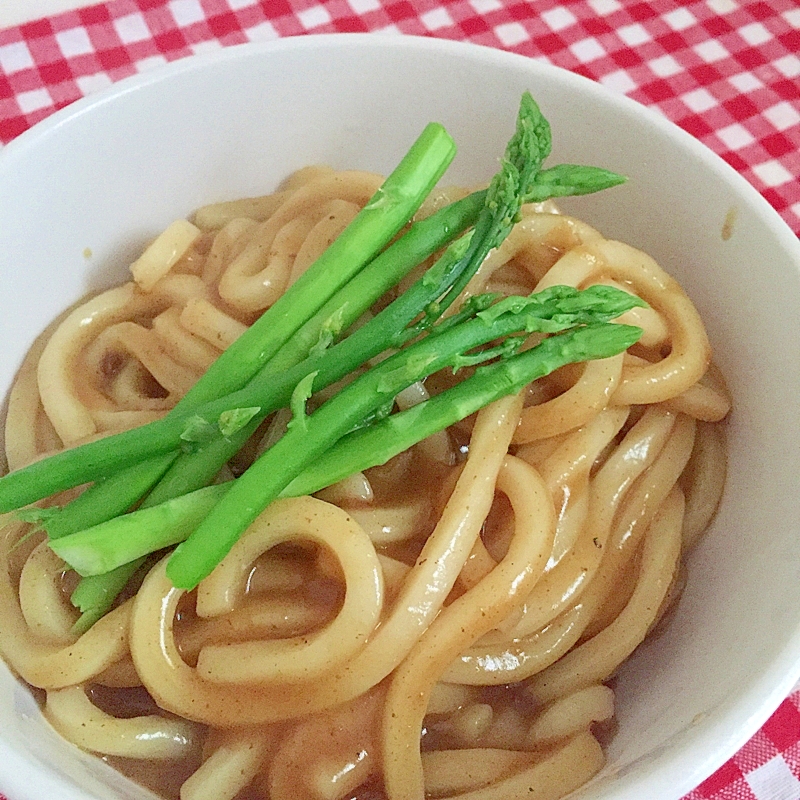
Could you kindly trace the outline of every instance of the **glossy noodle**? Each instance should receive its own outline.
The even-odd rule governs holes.
[[[389,461],[311,496],[273,502],[196,591],[175,590],[166,575],[163,556],[149,559],[115,609],[78,638],[70,630],[78,614],[68,602],[75,578],[29,526],[10,517],[4,519],[0,592],[0,649],[13,670],[42,694],[44,714],[61,736],[105,758],[168,797],[186,800],[376,800],[560,798],[590,779],[605,763],[601,745],[613,729],[614,695],[608,680],[679,599],[684,557],[709,523],[722,493],[725,465],[723,421],[731,406],[697,311],[681,287],[648,256],[544,205],[524,206],[523,219],[475,275],[463,295],[492,291],[520,294],[562,283],[582,288],[600,282],[637,294],[649,304],[620,318],[645,330],[641,341],[622,356],[561,369]],[[30,350],[10,394],[5,439],[9,469],[17,469],[42,455],[158,418],[171,409],[222,351],[314,261],[376,190],[380,176],[317,167],[297,172],[273,195],[211,206],[169,227],[132,267],[133,281],[84,301],[57,320]],[[285,413],[271,416],[220,479],[228,477],[285,430]],[[448,379],[437,376],[397,398],[406,407],[444,389]],[[420,213],[463,194],[454,190],[433,197]]]

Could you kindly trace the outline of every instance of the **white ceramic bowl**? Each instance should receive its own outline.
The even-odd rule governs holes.
[[[568,208],[605,232],[649,251],[684,284],[703,314],[736,402],[730,426],[729,478],[723,505],[710,533],[691,559],[688,587],[667,633],[638,651],[619,679],[619,729],[602,774],[574,796],[596,800],[677,800],[718,767],[756,731],[800,677],[800,425],[800,243],[774,212],[744,180],[703,146],[659,116],[580,77],[519,56],[433,39],[339,35],[288,39],[264,46],[244,46],[185,60],[130,80],[57,113],[0,152],[0,339],[3,343],[0,387],[7,388],[28,344],[55,314],[89,290],[117,282],[140,247],[173,219],[206,202],[268,191],[291,170],[315,161],[387,172],[428,120],[439,120],[452,132],[461,149],[447,180],[470,183],[489,178],[511,130],[521,91],[530,88],[553,124],[555,144],[552,160],[597,164],[629,175],[627,186],[570,203]],[[141,798],[149,795],[56,737],[42,722],[35,704],[4,667],[0,671],[0,790],[12,800]],[[733,220],[732,236],[722,236],[726,221]]]

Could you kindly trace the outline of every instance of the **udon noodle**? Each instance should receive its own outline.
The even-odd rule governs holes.
[[[500,248],[495,249],[464,292],[526,293],[555,284],[611,284],[637,294],[650,305],[623,318],[644,328],[643,339],[625,355],[562,369],[389,461],[309,497],[277,501],[267,508],[211,576],[190,594],[172,587],[163,560],[150,560],[115,609],[79,638],[69,632],[77,616],[68,599],[75,580],[39,536],[11,517],[4,521],[0,594],[0,648],[11,667],[41,694],[45,716],[62,735],[167,795],[188,800],[302,800],[459,798],[556,800],[590,779],[605,761],[600,743],[613,729],[614,693],[608,681],[680,596],[684,557],[708,524],[722,492],[725,460],[722,425],[731,405],[697,312],[680,286],[646,255],[544,205],[524,207],[523,219]],[[84,301],[55,322],[30,350],[10,395],[5,441],[8,466],[13,470],[49,452],[155,419],[172,407],[220,353],[311,264],[376,190],[379,176],[311,167],[294,175],[274,195],[202,208],[192,220],[172,224],[132,267],[134,280]],[[238,471],[286,427],[285,413],[272,416],[222,478]],[[437,377],[404,392],[397,402],[407,406],[443,389],[450,378]],[[421,213],[458,196],[440,192]]]

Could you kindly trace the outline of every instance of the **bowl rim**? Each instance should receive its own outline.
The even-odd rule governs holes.
[[[119,102],[124,96],[185,73],[212,68],[215,64],[253,57],[268,57],[279,52],[325,48],[345,49],[387,47],[410,51],[435,51],[445,56],[475,60],[543,75],[557,75],[562,84],[595,94],[602,102],[634,114],[667,135],[725,181],[758,217],[800,272],[800,241],[788,224],[759,191],[722,158],[707,146],[653,109],[629,97],[615,92],[587,77],[538,59],[490,46],[426,36],[399,35],[379,33],[336,33],[295,35],[266,42],[250,42],[226,46],[212,52],[186,56],[144,72],[125,77],[100,91],[77,100],[40,121],[0,149],[0,182],[6,167],[78,117],[92,113],[107,103]],[[696,750],[705,755],[692,759],[676,777],[675,766],[686,758],[665,751],[648,759],[648,780],[639,787],[653,786],[656,777],[661,776],[661,785],[669,783],[682,795],[691,790],[721,766],[757,732],[800,679],[800,619],[797,628],[769,669],[750,682],[747,691],[718,705],[714,720],[700,720],[687,736],[690,745],[681,750]],[[0,737],[0,764],[10,764],[21,759]],[[74,797],[89,798],[81,792]]]
[[[379,40],[382,46],[438,51],[458,56],[523,65],[528,70],[559,75],[563,81],[593,92],[620,107],[644,116],[650,124],[679,138],[680,143],[724,173],[747,198],[776,222],[781,233],[790,235],[789,244],[794,245],[799,237],[760,192],[735,169],[708,146],[650,106],[605,86],[598,81],[547,61],[542,57],[528,56],[489,45],[416,34],[399,34],[383,31],[370,32],[316,33],[297,34],[266,41],[245,42],[221,46],[218,50],[187,55],[138,73],[128,75],[97,91],[76,99],[37,122],[0,148],[0,167],[6,158],[17,155],[17,151],[29,146],[76,116],[91,112],[93,108],[181,73],[197,71],[215,63],[238,59],[253,54],[322,47],[346,48],[371,47]]]

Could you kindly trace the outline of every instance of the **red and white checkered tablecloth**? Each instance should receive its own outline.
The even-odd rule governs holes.
[[[382,31],[463,40],[513,51],[578,72],[660,111],[723,157],[763,194],[800,236],[800,0],[560,0],[184,0],[113,0],[0,31],[0,147],[52,112],[119,79],[189,55],[229,45],[309,33]],[[800,800],[800,691],[793,692],[758,733],[734,758],[684,800]]]

